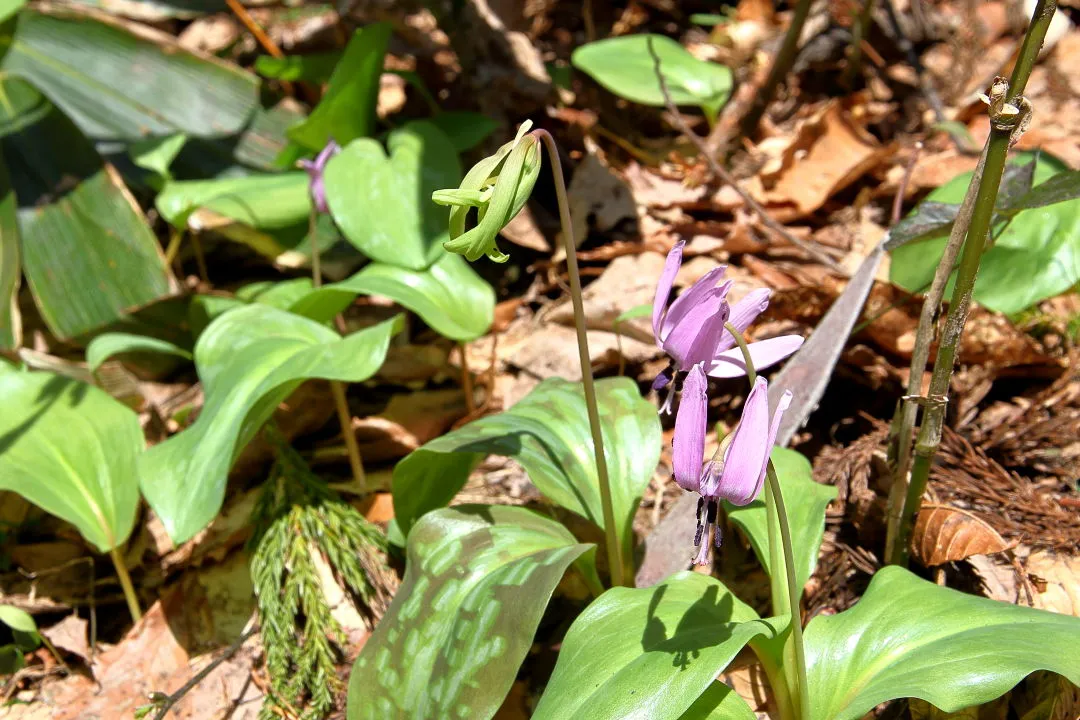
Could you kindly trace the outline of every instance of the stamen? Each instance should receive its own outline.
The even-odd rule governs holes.
[[[715,527],[714,544],[716,548],[719,548],[721,544],[721,531],[719,526],[716,521],[717,519],[718,504],[716,500],[710,498],[707,508],[707,525]]]
[[[700,547],[705,526],[702,522],[702,511],[704,503],[704,498],[699,497],[696,514],[697,520],[694,545]]]
[[[668,392],[664,402],[659,411],[660,414],[665,415],[670,415],[672,411],[673,402],[676,391],[676,385],[673,383],[668,386]]]

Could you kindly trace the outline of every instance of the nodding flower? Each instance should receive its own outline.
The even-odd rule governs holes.
[[[731,306],[726,299],[733,281],[721,282],[727,266],[715,268],[702,277],[668,306],[668,302],[675,278],[681,266],[684,241],[678,241],[669,253],[655,291],[652,318],[655,343],[671,357],[671,365],[657,376],[653,384],[655,391],[672,385],[660,412],[670,413],[674,390],[673,381],[677,374],[700,364],[705,374],[717,378],[731,378],[746,375],[746,367],[734,336],[724,327],[727,322],[743,333],[767,307],[771,292],[767,289],[755,289]],[[796,335],[787,335],[747,344],[755,369],[766,368],[788,357],[802,345],[803,337]]]
[[[709,562],[708,527],[716,524],[715,545],[720,547],[721,535],[716,519],[719,500],[725,500],[736,506],[746,505],[756,499],[763,487],[770,455],[783,414],[790,404],[793,393],[785,390],[769,421],[768,382],[759,376],[746,400],[739,424],[715,456],[702,466],[707,422],[707,378],[701,363],[691,367],[683,384],[681,403],[677,414],[673,442],[673,469],[676,482],[685,490],[699,493],[695,544],[700,548],[694,564],[703,565]],[[706,519],[702,522],[702,509],[706,509]]]
[[[319,152],[314,161],[305,159],[297,163],[309,174],[309,190],[311,198],[317,212],[326,214],[329,210],[326,198],[324,173],[329,160],[341,150],[340,146],[331,138],[324,148]]]

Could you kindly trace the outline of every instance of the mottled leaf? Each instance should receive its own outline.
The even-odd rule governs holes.
[[[375,260],[416,270],[422,270],[434,263],[444,252],[441,244],[446,240],[448,211],[430,201],[432,191],[456,185],[462,175],[457,155],[444,134],[429,121],[414,121],[391,133],[387,141],[388,156],[379,142],[368,138],[353,141],[331,160],[326,170],[326,194],[331,213],[346,238],[362,252]]]
[[[536,720],[617,720],[624,718],[678,719],[711,687],[716,676],[752,638],[773,633],[773,628],[723,586],[716,578],[684,571],[649,589],[611,588],[595,601],[574,621],[563,642],[556,667],[532,718]],[[743,717],[739,715],[709,715],[701,705],[692,717]],[[710,693],[706,703],[718,699]]]
[[[1028,209],[1037,208],[1080,198],[1080,171],[1067,171],[1056,175],[1020,197],[1012,204],[1010,209]]]
[[[241,131],[258,105],[258,79],[235,65],[182,48],[173,36],[139,25],[123,22],[102,13],[73,12],[69,9],[44,11],[39,7],[20,13],[14,44],[2,63],[4,71],[28,79],[54,102],[93,140],[132,141],[152,136],[169,136],[179,132],[198,137],[220,137]]]
[[[599,40],[579,47],[572,54],[573,65],[587,74],[608,90],[631,101],[661,108],[665,102],[648,45],[650,37],[670,96],[676,105],[694,105],[702,107],[713,118],[730,95],[732,84],[732,72],[726,66],[697,59],[676,41],[661,35],[636,34]]]
[[[175,543],[187,540],[214,518],[223,503],[227,474],[234,458],[271,415],[275,409],[304,379],[317,378],[356,382],[369,378],[382,365],[391,337],[401,325],[396,318],[343,338],[319,323],[265,305],[257,304],[224,312],[203,331],[193,353],[205,396],[204,407],[193,425],[147,451],[139,460],[144,494]]]
[[[506,696],[525,657],[550,596],[572,562],[595,584],[594,545],[579,544],[561,524],[527,509],[508,506],[459,506],[428,513],[412,530],[408,538],[406,574],[392,604],[365,645],[351,671],[347,720],[382,720],[393,717],[434,718],[465,718],[483,720],[493,716]]]
[[[812,574],[818,558],[818,553],[824,534],[825,508],[837,495],[837,488],[813,482],[810,462],[797,451],[776,447],[771,456],[781,488],[790,524],[797,579],[800,591]],[[725,508],[732,522],[745,533],[754,549],[759,561],[771,576],[772,572],[768,540],[768,527],[764,500],[760,498],[746,506],[736,507],[724,502]]]
[[[309,150],[319,151],[332,139],[344,146],[356,139],[372,136],[375,126],[375,111],[384,59],[392,28],[389,23],[374,23],[356,31],[346,47],[345,51],[335,68],[320,102],[305,121],[289,129],[288,136],[292,141]]]
[[[574,511],[603,528],[603,519],[589,423],[581,384],[553,377],[540,383],[533,391],[506,412],[479,419],[422,446],[397,464],[394,471],[393,490],[396,521],[404,533],[426,512],[448,504],[464,484],[472,468],[488,453],[510,457],[520,462],[535,485],[549,501]],[[627,377],[601,379],[596,386],[616,526],[615,530],[629,552],[634,512],[660,458],[661,429],[654,405],[641,397],[636,384]]]
[[[104,362],[116,355],[126,353],[146,352],[172,355],[190,360],[192,356],[190,352],[167,341],[154,337],[117,332],[97,335],[88,345],[86,351],[86,360],[88,368],[92,373],[97,371]]]
[[[1037,670],[1050,670],[1080,684],[1080,619],[969,595],[922,580],[904,569],[888,566],[876,574],[864,596],[853,608],[832,616],[819,615],[810,622],[805,633],[811,720],[855,720],[891,698],[918,697],[948,712],[990,701],[1006,692],[1025,676]]]
[[[0,78],[0,89],[7,102],[0,105],[0,144],[17,200],[23,271],[47,327],[60,338],[70,338],[110,324],[130,310],[148,304],[170,293],[173,286],[158,241],[118,174],[103,162],[94,147],[64,114],[27,83],[12,77]]]
[[[51,373],[16,371],[0,361],[0,393],[5,409],[0,414],[0,490],[13,491],[49,513],[75,525],[86,540],[104,553],[124,543],[132,529],[139,497],[135,458],[144,448],[144,439],[137,415],[101,389]]]
[[[493,288],[474,271],[464,259],[452,253],[445,253],[427,270],[416,271],[384,263],[371,263],[348,279],[313,290],[290,306],[290,311],[325,323],[350,303],[358,295],[377,295],[389,297],[420,316],[427,324],[445,337],[464,342],[473,340],[487,332],[494,318],[495,294]]]

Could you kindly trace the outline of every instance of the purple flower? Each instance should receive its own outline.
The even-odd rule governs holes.
[[[701,496],[698,507],[698,522],[695,543],[700,548],[695,564],[708,563],[709,543],[701,540],[709,526],[715,524],[718,502],[723,499],[737,506],[749,504],[759,495],[764,483],[769,458],[783,413],[791,403],[791,391],[785,391],[770,421],[769,414],[767,381],[759,376],[745,403],[741,419],[720,459],[710,460],[702,469],[702,463],[707,422],[707,378],[701,364],[691,367],[683,384],[682,398],[676,419],[673,443],[673,468],[676,481],[683,489],[698,492]],[[718,524],[714,543],[719,547],[721,536]],[[703,507],[707,509],[705,522],[700,518]]]
[[[309,190],[315,209],[320,213],[328,213],[328,208],[325,191],[324,171],[330,159],[339,152],[342,148],[331,138],[326,145],[319,153],[314,161],[304,159],[299,161],[299,165],[308,173],[310,179]]]
[[[658,283],[654,299],[652,321],[656,344],[672,358],[672,366],[658,376],[653,386],[657,391],[668,385],[676,374],[700,363],[704,364],[706,375],[719,378],[741,377],[747,372],[734,336],[723,327],[728,322],[743,333],[768,306],[770,291],[764,288],[752,291],[734,305],[729,305],[726,296],[732,285],[731,280],[718,285],[727,267],[721,266],[707,273],[668,306],[667,302],[682,261],[683,241],[678,241],[669,253]],[[766,368],[788,357],[802,345],[803,337],[796,335],[789,335],[747,344],[756,370]],[[670,395],[665,404],[665,412],[670,406]]]

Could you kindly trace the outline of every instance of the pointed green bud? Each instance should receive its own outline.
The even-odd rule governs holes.
[[[499,232],[514,218],[528,200],[540,171],[541,161],[539,138],[526,134],[531,127],[531,122],[526,121],[520,128],[514,140],[503,145],[493,155],[483,159],[471,168],[457,189],[435,191],[432,198],[435,203],[451,206],[449,222],[449,240],[443,244],[445,249],[463,255],[471,262],[485,255],[494,262],[503,263],[510,257],[499,250],[496,243]],[[477,225],[469,230],[465,230],[468,213],[472,207],[477,207]]]

